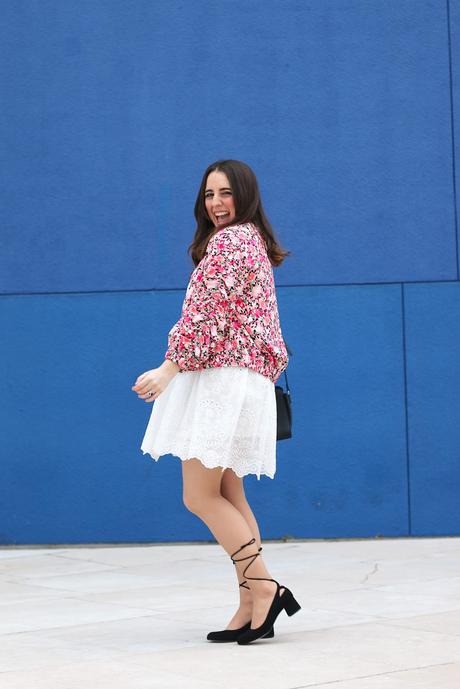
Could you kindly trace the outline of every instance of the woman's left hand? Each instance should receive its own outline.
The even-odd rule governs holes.
[[[153,402],[166,388],[172,379],[180,369],[175,363],[167,359],[160,367],[149,370],[142,374],[136,379],[135,384],[130,388],[137,393],[139,398],[144,399],[145,402]]]

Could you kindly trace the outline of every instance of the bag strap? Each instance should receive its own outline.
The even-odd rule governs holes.
[[[284,373],[286,382],[287,394],[290,395],[290,390],[287,377],[286,369],[285,368]],[[286,347],[287,353],[291,356],[292,356],[292,352],[288,346],[286,342],[283,337],[283,340]]]
[[[292,352],[284,339],[284,336],[283,339],[287,352],[290,356],[292,356]]]
[[[288,384],[287,373],[286,375],[286,371],[285,369],[284,373],[286,381],[287,394],[290,395],[290,389]]]

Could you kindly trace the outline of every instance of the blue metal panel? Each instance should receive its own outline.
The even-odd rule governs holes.
[[[266,537],[279,538],[286,535],[298,537],[353,537],[408,535],[407,477],[400,286],[368,286],[339,288],[282,288],[278,290],[283,332],[293,352],[288,369],[289,384],[292,389],[294,412],[294,438],[278,443],[277,472],[274,482],[267,482],[264,490],[255,489],[250,495]]]
[[[159,365],[163,360],[168,329],[172,326],[183,296],[179,291],[160,294],[134,293],[18,297],[4,297],[0,302],[2,340],[1,363],[1,407],[8,414],[2,413],[2,479],[0,483],[0,543],[51,543],[112,542],[183,539],[186,532],[193,539],[194,525],[182,503],[180,465],[167,460],[157,466],[142,455],[140,445],[151,408],[130,389],[139,373]]]
[[[447,284],[409,285],[405,287],[409,438],[412,531],[416,535],[458,535],[460,531],[460,294],[460,284]]]
[[[2,331],[9,334],[1,355],[4,398],[2,408],[8,409],[8,422],[2,433],[4,455],[0,502],[1,543],[139,542],[213,538],[207,528],[183,506],[180,460],[171,455],[161,457],[157,464],[139,449],[151,409],[129,389],[138,374],[161,364],[169,330],[179,315],[183,292],[161,292],[18,297],[1,299]],[[266,538],[277,538],[287,534],[300,537],[407,535],[406,472],[402,375],[400,293],[396,286],[335,288],[279,288],[279,300],[283,331],[293,353],[288,371],[294,402],[295,424],[293,440],[278,442],[278,469],[274,479],[249,477],[244,482]]]
[[[170,326],[177,320],[192,264],[186,252],[194,231],[192,208],[202,172],[210,161],[226,156],[247,161],[258,175],[266,208],[282,243],[293,253],[276,272],[282,329],[294,352],[288,371],[294,402],[294,439],[279,443],[276,479],[248,477],[245,485],[265,538],[459,534],[459,283],[407,285],[403,304],[400,285],[351,285],[365,282],[458,280],[458,240],[455,223],[453,151],[460,170],[458,115],[460,1],[390,0],[380,3],[307,0],[296,2],[229,0],[190,3],[111,0],[33,3],[3,2],[0,30],[2,109],[2,210],[0,284],[1,300],[2,452],[0,491],[0,543],[124,542],[212,539],[211,533],[182,505],[180,460],[169,456],[155,463],[139,449],[151,408],[129,389],[137,374],[162,362]]]
[[[245,159],[258,174],[267,209],[282,242],[294,253],[280,270],[280,282],[284,285],[448,279],[456,276],[451,149],[449,75],[446,3],[427,0],[388,0],[384,2],[320,0],[287,3],[276,0],[179,2],[100,0],[96,2],[3,2],[0,42],[2,48],[2,126],[4,182],[0,291],[7,293],[138,289],[185,287],[191,259],[185,253],[194,231],[192,207],[202,172],[217,157]]]
[[[448,0],[447,4],[449,19],[449,45],[451,57],[452,119],[452,125],[453,129],[452,134],[453,182],[456,188],[456,250],[457,273],[456,278],[460,279],[459,219],[460,217],[460,188],[459,183],[460,157],[460,94],[459,90],[460,66],[460,55],[459,51],[460,39],[460,0]]]

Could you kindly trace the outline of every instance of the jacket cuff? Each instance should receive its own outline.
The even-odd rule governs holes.
[[[172,361],[178,365],[180,369],[178,372],[179,373],[183,370],[184,370],[183,364],[183,360],[175,351],[168,349],[165,354],[164,358]]]

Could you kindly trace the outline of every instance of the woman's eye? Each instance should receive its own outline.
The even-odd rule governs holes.
[[[214,195],[213,194],[212,192],[208,192],[204,194],[205,198],[210,198]],[[226,192],[222,192],[222,196],[227,196],[232,195],[232,192],[230,191],[224,191]]]

